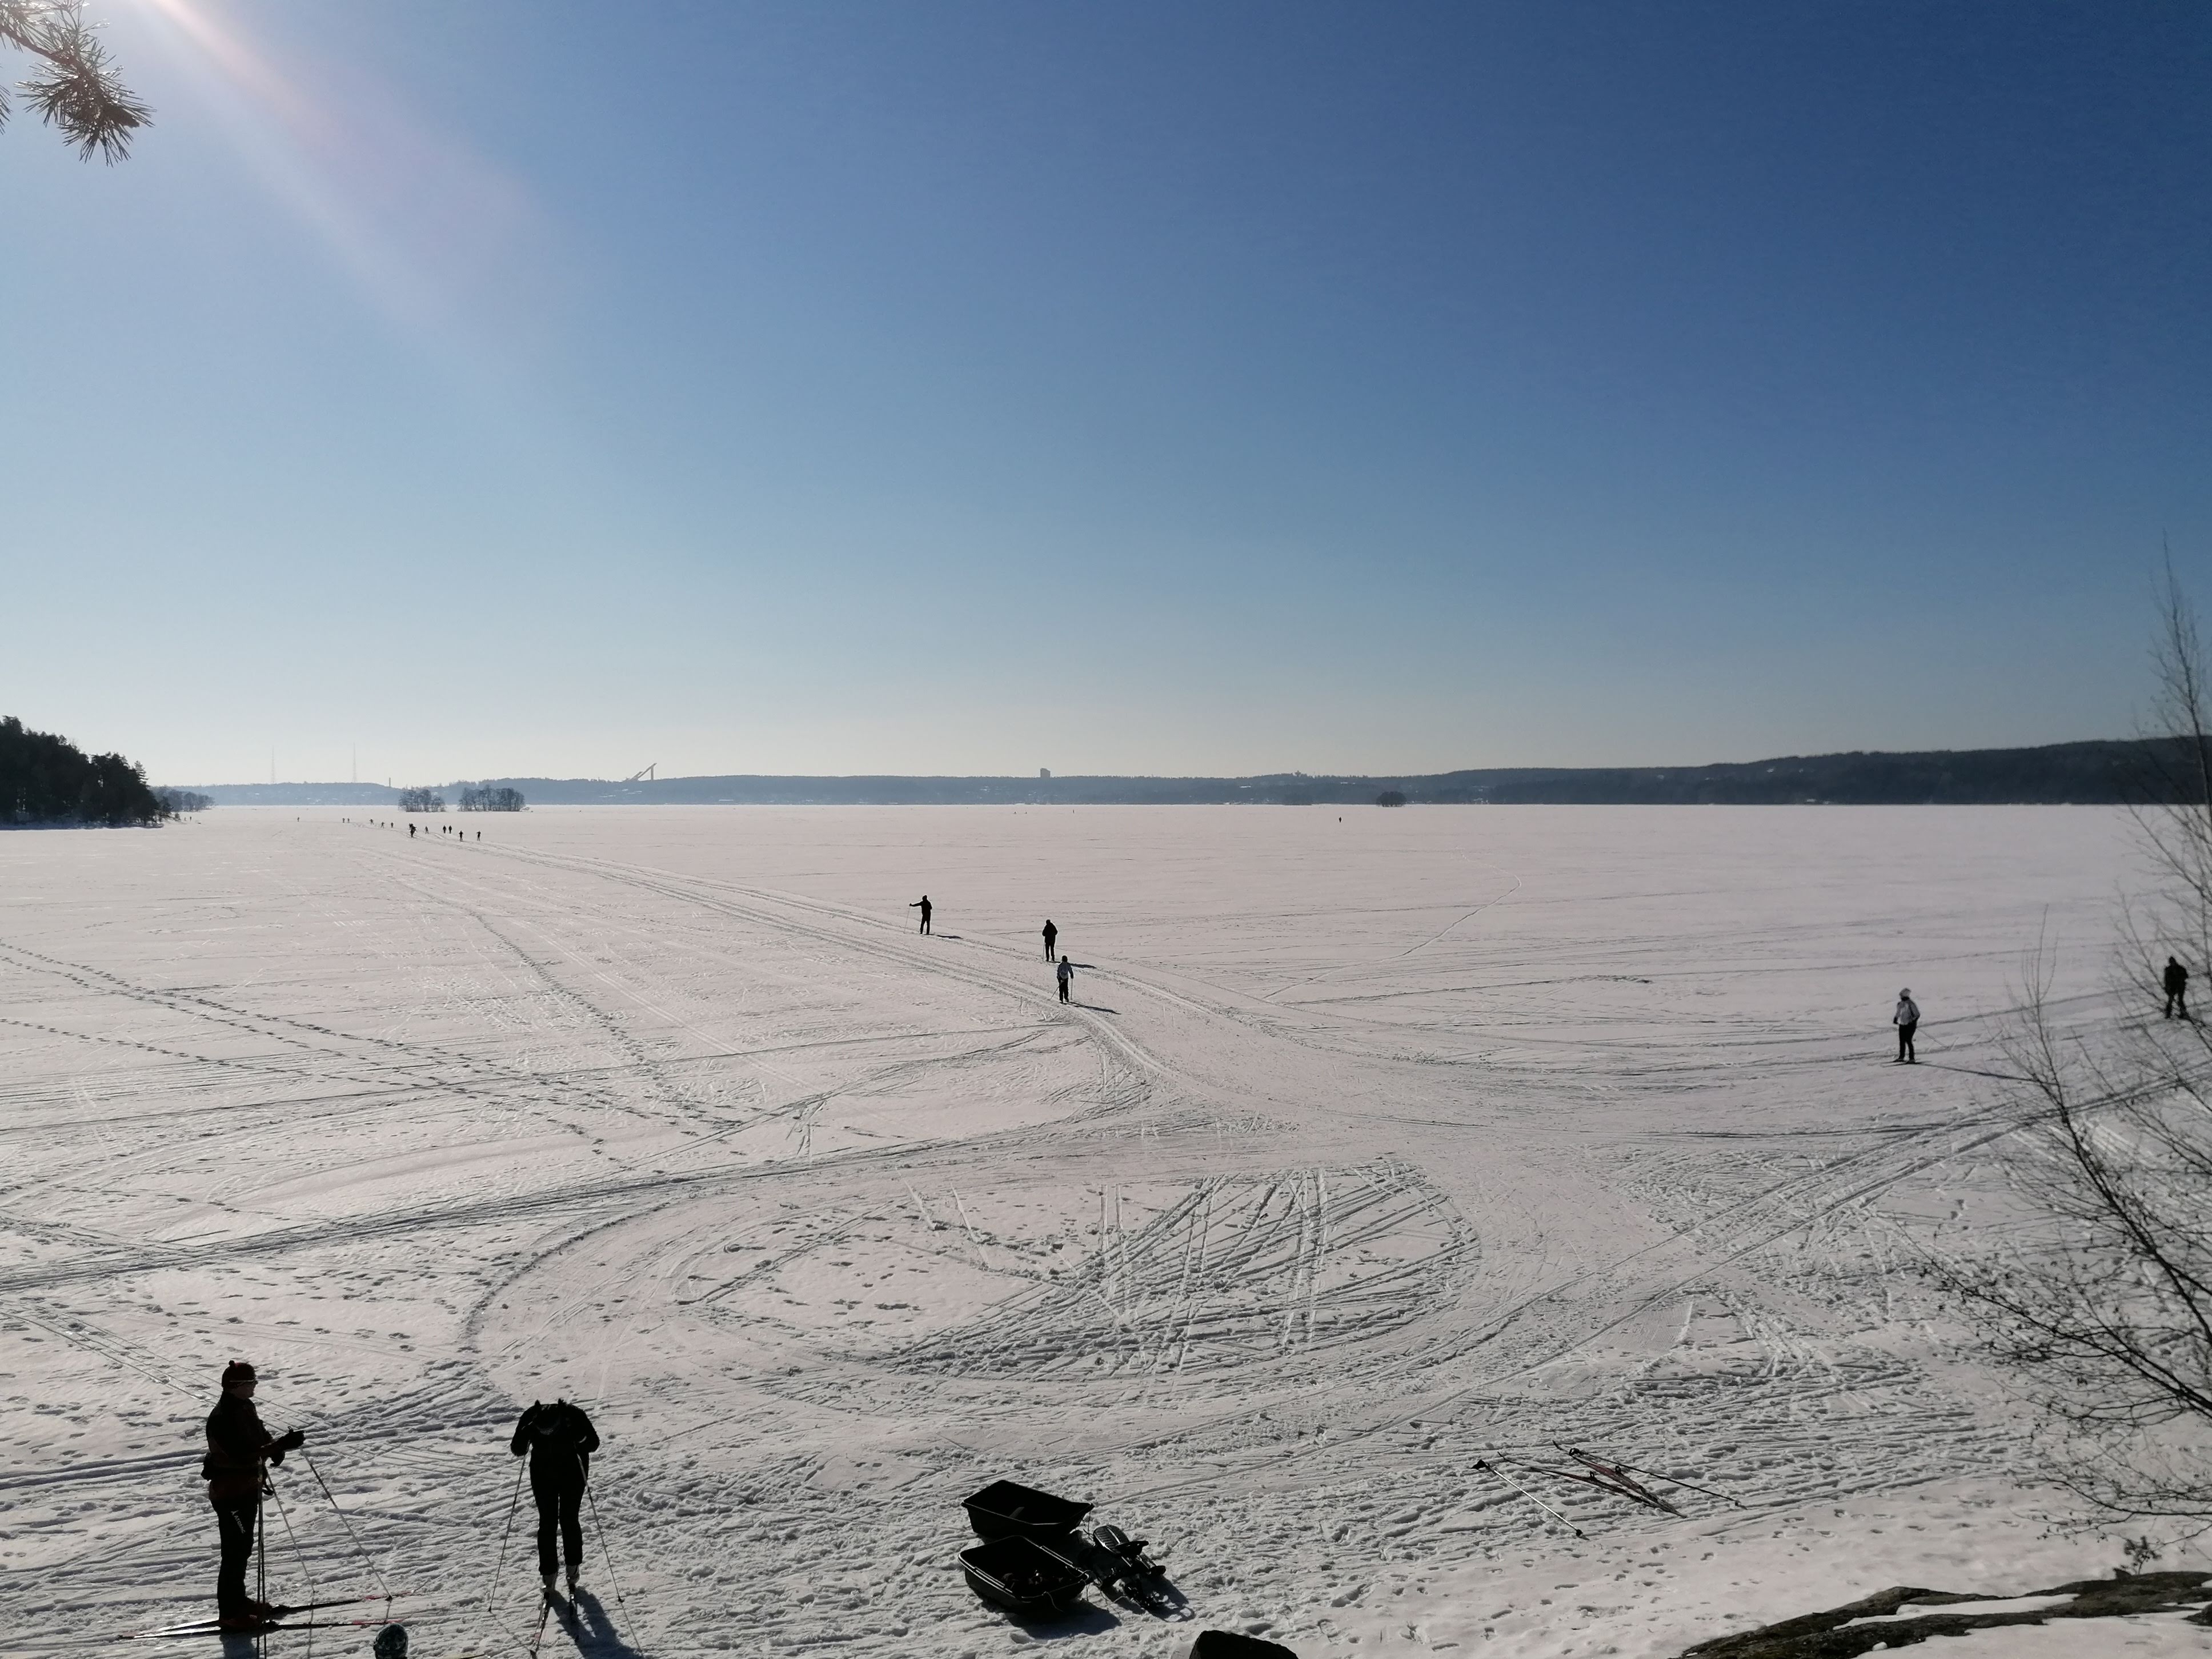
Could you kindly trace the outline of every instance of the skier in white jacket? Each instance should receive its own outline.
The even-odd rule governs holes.
[[[1897,1029],[1899,1048],[1896,1061],[1903,1063],[1917,1063],[1914,1049],[1914,1036],[1921,1014],[1908,988],[1900,991],[1892,1021]]]

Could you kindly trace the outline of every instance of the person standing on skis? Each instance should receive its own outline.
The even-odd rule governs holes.
[[[222,1372],[222,1395],[205,1422],[208,1450],[201,1469],[220,1528],[221,1553],[217,1584],[218,1620],[226,1628],[250,1628],[270,1620],[276,1609],[246,1595],[246,1572],[258,1536],[258,1517],[267,1464],[281,1464],[284,1453],[304,1444],[304,1432],[295,1429],[278,1437],[268,1434],[252,1402],[258,1379],[252,1364],[234,1360]]]
[[[1055,947],[1059,931],[1054,922],[1048,918],[1045,921],[1042,932],[1045,960],[1049,963],[1056,960]]]
[[[1897,1063],[1917,1063],[1914,1049],[1914,1036],[1921,1015],[1909,988],[1900,990],[1892,1022],[1897,1030],[1899,1050],[1896,1059]]]
[[[2173,956],[2170,956],[2161,975],[2166,1000],[2164,1017],[2170,1019],[2177,1015],[2186,1022],[2190,1018],[2186,1006],[2186,990],[2189,976],[2188,971]]]
[[[1059,960],[1056,970],[1060,1001],[1064,1004],[1070,1002],[1074,965],[1063,955]]]
[[[520,1415],[509,1449],[517,1458],[528,1454],[531,1486],[538,1514],[538,1545],[539,1575],[547,1592],[552,1591],[556,1568],[556,1529],[565,1557],[568,1590],[574,1594],[583,1552],[580,1510],[588,1478],[590,1455],[599,1449],[599,1440],[587,1414],[579,1407],[558,1398],[550,1405],[535,1402]]]
[[[931,933],[933,905],[928,895],[925,894],[917,901],[912,902],[907,907],[918,908],[921,914],[919,933],[926,935]]]

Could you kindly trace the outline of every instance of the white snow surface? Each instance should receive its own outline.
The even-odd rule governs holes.
[[[216,1537],[197,1468],[221,1364],[252,1358],[271,1427],[295,1425],[425,1656],[520,1652],[535,1620],[527,1492],[493,1594],[517,1473],[506,1438],[532,1399],[578,1400],[600,1428],[584,1600],[545,1653],[1169,1656],[1204,1626],[1262,1632],[1302,1654],[1654,1655],[1904,1583],[2008,1596],[2110,1571],[2117,1540],[2055,1528],[2008,1382],[1950,1346],[1909,1247],[1991,1180],[1997,1036],[2038,937],[2057,946],[2053,1003],[2068,1019],[2117,1017],[2103,987],[2115,893],[2131,879],[2124,816],[2096,809],[580,809],[449,818],[482,842],[327,811],[221,811],[159,831],[0,834],[0,1646],[100,1638],[211,1611]],[[1024,1627],[974,1596],[957,1571],[965,1494],[1004,1476],[1077,1498],[1160,1548],[1195,1621],[1170,1623],[1090,1592],[1081,1617]],[[297,1457],[276,1473],[270,1589],[288,1601],[377,1588],[339,1516]],[[1559,1441],[1735,1497],[1742,1509],[1677,1487],[1678,1518],[1556,1478]],[[2194,1628],[2135,1620],[2069,1626],[2066,1653],[2165,1651]],[[1890,1064],[1889,1008],[1907,985],[1925,1011],[1917,1068]],[[1061,1007],[1037,933],[1050,915],[1079,969]],[[1588,1534],[1575,1539],[1477,1461],[1503,1468]],[[908,902],[928,891],[938,932],[918,938]],[[325,1652],[366,1650],[368,1630],[318,1636]]]

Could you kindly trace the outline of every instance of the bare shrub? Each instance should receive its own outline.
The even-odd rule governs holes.
[[[2168,954],[2193,964],[2201,984],[2212,949],[2212,682],[2192,611],[2168,565],[2160,587],[2148,762],[2133,822],[2154,878],[2152,891],[2127,908],[2114,977],[2122,1018],[2094,1030],[2069,1030],[2048,1004],[2046,963],[2032,957],[2025,1006],[2006,1045],[2016,1079],[2007,1101],[2020,1125],[2003,1144],[2014,1192],[2027,1203],[2030,1224],[1996,1253],[1972,1264],[1946,1263],[1938,1274],[1966,1298],[1993,1352],[2014,1366],[2056,1432],[2048,1441],[2060,1479],[2107,1515],[2212,1523],[2212,1039],[2194,1018],[2163,1017],[2160,974]]]

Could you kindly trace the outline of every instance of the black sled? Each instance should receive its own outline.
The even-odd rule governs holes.
[[[1089,1578],[1085,1573],[1032,1537],[1009,1534],[992,1539],[962,1552],[959,1559],[964,1576],[976,1593],[1026,1620],[1066,1613],[1078,1605]]]
[[[1188,1659],[1297,1659],[1297,1656],[1289,1648],[1251,1636],[1211,1630],[1200,1632],[1188,1651]]]
[[[979,1538],[988,1540],[1016,1536],[1050,1540],[1074,1533],[1092,1507],[1006,1480],[1000,1480],[963,1501],[970,1526]]]

